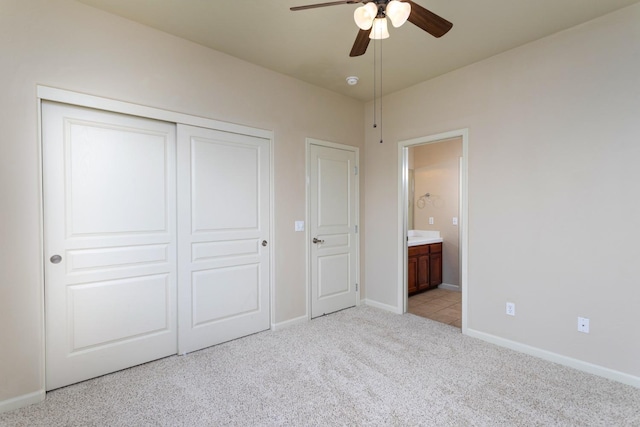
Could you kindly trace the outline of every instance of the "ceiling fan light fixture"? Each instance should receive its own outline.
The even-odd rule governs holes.
[[[391,0],[386,7],[385,13],[387,17],[391,20],[393,26],[397,28],[403,25],[407,20],[409,16],[411,11],[411,7],[410,3],[396,0]]]
[[[374,20],[378,12],[378,7],[374,2],[370,2],[363,5],[357,8],[354,12],[354,19],[356,24],[360,29],[365,30],[369,30],[372,26]]]
[[[387,19],[384,17],[374,19],[373,26],[369,36],[370,39],[378,40],[383,39],[389,38],[389,35],[387,23]]]

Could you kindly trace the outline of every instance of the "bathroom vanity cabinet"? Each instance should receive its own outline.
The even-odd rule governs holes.
[[[435,288],[442,283],[442,242],[422,245],[412,246],[408,247],[408,293],[411,294],[429,289]]]

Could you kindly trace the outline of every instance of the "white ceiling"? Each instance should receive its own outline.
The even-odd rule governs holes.
[[[366,54],[355,59],[348,56],[358,30],[353,20],[353,12],[358,5],[348,4],[291,12],[289,7],[325,2],[323,0],[77,0],[83,3],[195,42],[264,67],[360,100],[373,99],[374,42],[370,44]],[[634,3],[640,0],[413,0],[419,4],[453,23],[453,29],[439,40],[408,22],[398,29],[389,25],[390,38],[382,41],[382,81],[384,94],[393,92],[576,25]],[[355,86],[347,86],[345,78],[352,75],[359,76],[360,82]]]

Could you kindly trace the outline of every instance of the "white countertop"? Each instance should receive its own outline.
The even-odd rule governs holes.
[[[408,230],[408,246],[415,246],[428,244],[435,243],[441,243],[444,241],[440,236],[440,232],[431,230]]]

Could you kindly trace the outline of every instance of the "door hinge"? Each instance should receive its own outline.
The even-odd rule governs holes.
[[[354,228],[356,235],[358,232],[358,225],[355,225]]]
[[[354,166],[354,175],[358,175],[358,166]]]
[[[355,286],[355,291],[358,292],[358,283],[356,283]]]

